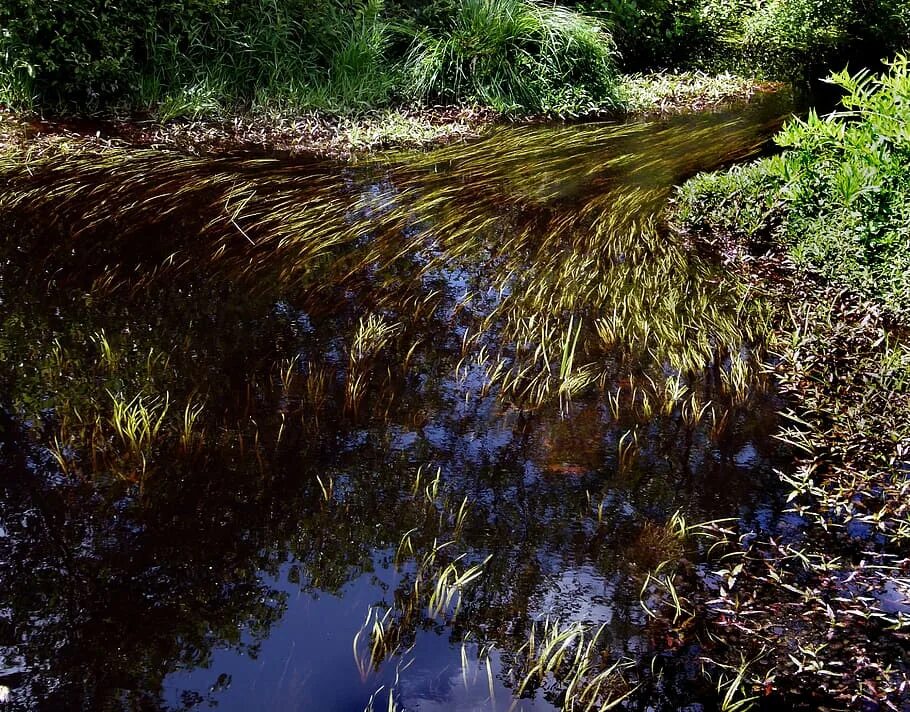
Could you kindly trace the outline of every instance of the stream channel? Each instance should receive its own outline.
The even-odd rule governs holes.
[[[645,681],[654,653],[675,669],[624,700],[634,708],[646,688],[669,709],[712,702],[697,676],[697,650],[668,652],[639,598],[643,576],[663,561],[698,556],[675,535],[674,524],[737,516],[745,526],[762,526],[778,506],[773,470],[785,456],[775,438],[779,404],[760,366],[768,307],[720,258],[677,237],[660,219],[673,188],[688,177],[761,153],[792,108],[785,98],[769,95],[737,109],[651,121],[495,128],[478,140],[421,153],[391,153],[348,164],[276,156],[196,157],[163,151],[71,144],[4,164],[0,184],[0,675],[14,709],[55,710],[171,709],[365,711],[558,710],[573,674],[584,699],[574,709],[597,709]],[[534,672],[547,640],[565,642],[566,660]]]

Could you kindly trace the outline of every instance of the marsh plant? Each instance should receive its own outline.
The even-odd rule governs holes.
[[[814,706],[906,705],[907,669],[901,657],[908,627],[908,483],[906,478],[910,437],[910,353],[906,340],[910,292],[908,274],[910,170],[910,69],[906,56],[898,56],[883,75],[838,73],[830,80],[845,91],[842,112],[789,123],[777,139],[784,152],[750,165],[694,179],[680,191],[680,224],[734,250],[751,251],[773,266],[778,277],[771,296],[780,306],[774,323],[774,371],[786,406],[778,437],[793,448],[798,460],[779,474],[788,492],[785,516],[775,526],[717,529],[707,553],[713,572],[707,580],[677,565],[651,580],[651,590],[664,605],[662,616],[686,640],[694,631],[712,649],[703,656],[729,709],[745,708],[757,696],[800,694]],[[697,600],[707,600],[707,611],[695,613]],[[862,659],[863,680],[854,672]],[[773,633],[776,629],[789,631],[785,639]]]
[[[450,103],[477,103],[507,111],[523,108],[554,112],[568,111],[583,112],[590,109],[618,107],[617,84],[611,38],[597,21],[557,5],[536,4],[525,0],[459,0],[450,19],[438,28],[418,28],[404,60],[407,93],[423,100]]]

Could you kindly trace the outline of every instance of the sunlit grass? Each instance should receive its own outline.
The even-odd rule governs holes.
[[[555,401],[564,409],[593,388],[607,392],[615,416],[644,420],[677,412],[689,423],[710,415],[718,423],[724,414],[706,388],[734,402],[744,399],[757,381],[764,317],[760,303],[748,289],[699,258],[662,228],[659,216],[674,175],[709,157],[708,125],[685,133],[656,130],[645,137],[637,125],[556,131],[543,142],[529,130],[466,147],[449,148],[365,169],[365,176],[378,171],[378,182],[340,185],[334,172],[317,166],[302,168],[271,159],[209,160],[145,150],[88,148],[63,142],[43,146],[40,153],[9,153],[0,159],[0,173],[10,188],[0,198],[0,211],[13,217],[39,211],[75,245],[111,240],[110,229],[116,223],[120,245],[143,240],[149,229],[168,235],[154,262],[146,262],[141,249],[130,248],[144,265],[140,276],[110,269],[96,287],[114,289],[127,278],[135,290],[165,274],[200,264],[249,282],[269,281],[306,288],[316,294],[372,276],[374,308],[351,327],[350,356],[346,375],[347,407],[355,413],[372,386],[375,369],[403,369],[424,337],[415,338],[415,325],[426,319],[446,319],[449,312],[463,320],[462,353],[455,375],[480,369],[485,375],[476,397],[495,392],[500,399],[530,409]],[[615,171],[624,179],[575,200],[570,210],[557,209],[568,181],[592,180]],[[427,284],[438,283],[453,266],[485,273],[481,281],[457,297]],[[737,119],[721,127],[732,143],[731,156],[754,150],[759,141],[752,123]],[[324,400],[325,375],[308,368],[308,389],[314,402]],[[98,335],[104,360],[115,356]],[[281,375],[286,391],[293,379],[289,369]],[[412,348],[390,347],[407,336]]]

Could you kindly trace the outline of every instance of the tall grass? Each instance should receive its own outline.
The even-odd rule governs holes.
[[[183,114],[210,114],[241,109],[295,111],[310,107],[342,112],[387,104],[394,80],[384,61],[391,31],[382,16],[382,0],[369,0],[347,11],[329,2],[305,3],[298,0],[259,0],[257,4],[218,15],[211,25],[192,25],[184,38],[175,35],[156,37],[151,46],[151,61],[143,77],[140,104],[156,110],[162,118]]]
[[[292,112],[315,108],[337,113],[378,108],[399,101],[477,102],[501,108],[533,110],[566,109],[577,111],[616,103],[611,40],[596,22],[565,8],[538,5],[528,0],[461,0],[441,15],[440,25],[419,27],[407,18],[393,23],[387,20],[383,0],[228,0],[210,5],[187,0],[125,0],[114,7],[96,0],[70,0],[57,4],[36,4],[14,0],[0,8],[0,102],[21,107],[82,112],[144,110],[163,118],[234,113],[247,110]]]
[[[439,29],[418,31],[404,61],[406,93],[422,100],[449,103],[475,102],[503,109],[559,110],[617,104],[616,83],[612,40],[599,24],[587,17],[557,6],[544,6],[521,0],[461,0],[447,26]]]

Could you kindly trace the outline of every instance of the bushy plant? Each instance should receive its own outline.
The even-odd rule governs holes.
[[[116,4],[100,0],[65,0],[43,3],[30,0],[7,0],[0,5],[0,100],[20,106],[34,102],[41,108],[152,108],[164,114],[203,113],[261,105],[315,105],[340,109],[386,102],[393,81],[384,56],[390,31],[382,18],[382,0],[122,0]]]
[[[822,118],[812,112],[806,121],[792,120],[776,138],[784,153],[729,172],[698,177],[682,188],[679,205],[679,220],[690,229],[727,233],[746,239],[775,239],[785,244],[794,260],[830,279],[849,286],[869,297],[875,298],[895,312],[910,317],[910,57],[900,54],[882,75],[838,73],[830,79],[845,92],[843,113]]]
[[[910,46],[910,15],[905,0],[747,0],[701,0],[700,14],[708,34],[717,38],[716,58],[723,64],[732,63],[742,70],[776,78],[791,79],[815,78],[828,68],[854,61],[866,65]]]
[[[448,22],[441,27],[417,30],[405,60],[405,93],[423,100],[447,103],[475,102],[506,110],[523,109],[538,111],[583,111],[591,107],[617,104],[612,40],[599,24],[586,16],[561,7],[538,5],[527,0],[460,0]]]
[[[93,0],[74,0],[67,2],[35,2],[31,0],[7,0],[0,4],[0,72],[6,100],[27,101],[34,95],[52,101],[74,101],[83,105],[107,101],[136,90],[145,34],[157,24],[158,11],[168,12],[163,3],[147,3],[140,0],[127,0],[114,6]]]

